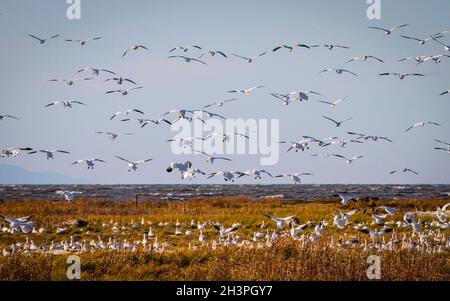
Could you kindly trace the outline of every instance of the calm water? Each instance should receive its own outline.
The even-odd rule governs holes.
[[[182,200],[196,198],[227,196],[248,196],[256,198],[263,198],[278,197],[286,199],[306,200],[330,198],[333,194],[340,193],[348,194],[358,197],[372,196],[373,197],[402,199],[407,198],[450,198],[450,185],[0,185],[0,199],[4,200],[19,199],[59,199],[60,197],[54,193],[58,190],[74,190],[83,192],[83,197],[90,198],[98,198],[116,200],[134,199],[135,195],[139,193],[141,199],[166,200]]]

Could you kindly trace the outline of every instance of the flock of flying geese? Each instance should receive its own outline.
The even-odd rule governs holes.
[[[209,220],[202,222],[192,219],[190,223],[186,222],[161,221],[157,224],[142,217],[140,223],[134,221],[122,223],[113,220],[101,223],[94,222],[84,229],[88,222],[66,222],[54,227],[47,228],[43,227],[37,228],[37,223],[31,220],[32,216],[16,218],[0,215],[5,225],[0,224],[0,232],[13,234],[20,233],[38,236],[43,233],[55,233],[66,237],[74,230],[98,239],[75,241],[72,235],[69,240],[53,241],[47,244],[37,244],[26,235],[26,242],[17,242],[3,249],[3,256],[8,256],[14,253],[24,254],[43,253],[59,254],[95,252],[104,250],[109,251],[140,252],[153,251],[158,252],[173,251],[179,248],[188,248],[194,250],[205,248],[213,250],[223,247],[268,248],[281,239],[292,239],[301,242],[301,248],[321,248],[326,247],[339,251],[359,249],[365,251],[387,251],[410,250],[429,253],[441,253],[450,249],[450,237],[445,236],[445,229],[450,229],[450,223],[447,219],[447,212],[450,207],[450,203],[429,212],[401,212],[397,207],[368,205],[367,200],[344,195],[336,195],[340,200],[341,208],[337,209],[332,219],[301,223],[297,216],[278,217],[267,214],[262,214],[273,223],[273,228],[264,220],[257,226],[246,226],[240,223],[235,223],[229,228],[218,222]],[[361,209],[345,210],[351,203],[365,202]],[[334,234],[326,235],[328,229],[335,227],[340,235],[336,241]],[[363,221],[359,218],[354,218],[359,212],[370,217],[372,221]],[[92,227],[101,228],[100,236],[89,232]],[[170,237],[171,242],[158,240],[164,235]],[[107,242],[102,240],[101,235],[110,235]],[[186,241],[175,241],[174,237],[184,237]],[[67,197],[73,197],[73,194],[59,191]],[[384,236],[387,233],[393,233],[387,241]],[[427,217],[426,221],[416,218],[423,215]],[[128,240],[139,235],[142,239]],[[367,235],[369,239],[362,237],[360,235]],[[343,231],[349,229],[354,232]]]
[[[199,109],[179,109],[171,110],[153,119],[144,118],[144,111],[134,108],[118,111],[111,115],[110,120],[119,119],[124,122],[136,121],[141,128],[150,125],[171,125],[181,120],[193,121],[195,118],[206,124],[208,118],[226,119],[224,116],[205,110],[214,107],[220,108],[231,102],[236,102],[238,98],[220,99]],[[205,175],[209,178],[219,176],[229,183],[243,177],[252,177],[256,179],[261,179],[263,175],[279,178],[289,178],[294,183],[301,183],[301,177],[313,174],[302,172],[282,174],[274,176],[268,171],[263,169],[252,169],[245,171],[218,171],[209,174],[195,167],[189,160],[184,162],[171,162],[167,168],[168,173],[177,170],[181,173],[181,179],[192,179],[199,174]],[[346,132],[351,138],[343,139],[336,137],[318,138],[304,135],[300,140],[279,141],[280,144],[287,144],[291,146],[286,150],[295,152],[308,150],[313,146],[325,147],[333,144],[344,148],[350,144],[377,141],[393,142],[390,138],[383,136],[370,135],[352,132]],[[78,70],[77,74],[91,73],[91,77],[83,77],[71,79],[50,79],[49,82],[61,82],[71,86],[80,81],[89,81],[97,79],[103,74],[110,76],[103,81],[116,83],[119,88],[106,91],[106,94],[120,94],[125,96],[144,87],[140,86],[132,79],[120,76],[113,71],[102,68],[85,67]],[[195,45],[173,47],[169,51],[168,59],[180,59],[188,63],[194,62],[206,65],[205,56],[218,56],[225,60],[231,56],[219,50],[211,50],[205,51],[201,46]],[[342,49],[350,49],[349,45],[327,44],[308,45],[304,43],[297,43],[293,45],[280,44],[269,51],[265,51],[253,56],[245,56],[231,53],[232,57],[252,63],[271,52],[273,53],[285,50],[291,53],[295,48],[311,49],[319,47],[323,47],[329,50]],[[239,132],[221,133],[214,132],[206,137],[188,137],[180,139],[168,139],[167,142],[176,142],[186,147],[194,148],[195,141],[205,141],[212,138],[225,143],[233,137],[241,139],[249,139],[248,135]],[[309,101],[312,97],[318,98],[322,96],[319,92],[307,90],[300,90],[287,93],[269,93],[275,100],[280,101],[286,106],[293,102]],[[12,147],[1,149],[1,157],[17,157],[21,151],[26,151],[30,154],[39,153],[45,154],[47,159],[53,159],[56,153],[69,154],[67,150],[57,150],[34,149],[30,147]],[[405,39],[416,41],[423,45],[430,41],[443,47],[446,52],[450,51],[449,47],[441,41],[450,31],[443,31],[424,38],[418,38],[404,35],[400,36]],[[88,106],[85,102],[77,100],[57,100],[46,104],[45,108],[61,105],[68,110],[74,106]],[[330,153],[315,153],[314,157],[330,157],[340,159],[350,164],[365,157],[362,155],[356,155],[349,158],[340,154]],[[429,61],[440,63],[442,59],[450,56],[445,54],[439,54],[412,58],[405,58],[398,61],[404,61],[413,59],[419,64]],[[129,173],[137,170],[138,166],[151,161],[153,159],[146,159],[134,161],[116,155],[117,159],[127,163]],[[246,96],[266,87],[263,85],[258,85],[250,88],[229,90],[230,94]],[[88,169],[94,169],[95,163],[108,163],[100,158],[82,158],[71,165],[86,164]],[[412,77],[423,77],[425,74],[415,73],[388,72],[379,74],[381,76],[395,76],[402,80]],[[192,149],[195,154],[205,156],[208,163],[213,164],[216,160],[227,161],[232,159],[220,156],[214,156],[198,149]],[[352,57],[345,63],[373,61],[384,63],[383,59],[370,55]],[[147,45],[137,44],[128,48],[123,52],[122,57],[126,57],[137,51],[151,52]],[[86,39],[64,39],[64,41],[84,46],[102,39],[102,37],[94,37]],[[408,24],[404,24],[388,29],[369,26],[370,29],[384,32],[387,37],[399,30],[403,30]],[[337,127],[341,127],[354,118],[337,119],[326,116],[322,116],[324,120]],[[439,122],[429,121],[421,121],[407,128],[404,132],[409,132],[417,128],[427,126],[441,126]],[[359,76],[350,70],[342,68],[327,68],[318,73],[333,72],[339,75],[347,74],[354,76]],[[95,133],[107,136],[113,141],[123,136],[134,135],[130,133],[119,133],[111,131],[99,131]],[[434,149],[450,153],[450,143],[439,139],[435,139],[437,144]],[[27,35],[36,40],[42,45],[50,41],[60,38],[60,34],[42,38],[32,34]],[[343,97],[336,100],[318,100],[316,101],[334,108],[349,97]],[[15,116],[6,114],[0,116],[0,121],[7,119],[20,120]],[[418,172],[406,167],[399,170],[405,173],[419,174]],[[174,121],[169,118],[175,114],[178,116]],[[449,94],[450,90],[446,90],[439,95]],[[397,170],[388,173],[393,175]],[[130,116],[141,116],[135,118]]]

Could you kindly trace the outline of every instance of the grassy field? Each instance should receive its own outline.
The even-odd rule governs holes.
[[[339,230],[331,224],[336,208],[345,211],[357,208],[363,209],[370,205],[389,205],[399,209],[398,214],[388,217],[389,221],[402,220],[403,214],[409,211],[434,211],[438,205],[445,205],[450,200],[381,200],[370,203],[358,202],[345,209],[335,202],[328,201],[302,202],[275,200],[253,200],[245,198],[224,198],[219,199],[166,202],[140,201],[137,207],[131,202],[117,202],[81,199],[71,203],[47,201],[7,201],[0,203],[0,214],[15,217],[33,215],[32,220],[37,221],[36,228],[45,228],[45,233],[0,233],[0,249],[7,249],[12,243],[23,242],[28,238],[38,245],[49,245],[52,240],[56,242],[69,241],[71,237],[78,242],[97,240],[99,235],[104,241],[114,236],[121,241],[138,242],[151,227],[159,242],[167,242],[167,248],[162,252],[147,248],[139,248],[135,251],[97,250],[93,252],[72,252],[81,258],[81,280],[367,280],[366,271],[369,266],[367,259],[369,255],[381,256],[381,280],[450,280],[450,250],[445,248],[439,252],[429,252],[413,250],[388,250],[364,249],[359,246],[347,246],[339,240],[358,239],[362,243],[372,241],[367,235],[356,230],[351,226],[363,222],[373,229],[383,227],[370,225],[371,217],[361,211],[354,215],[345,230]],[[229,227],[235,222],[243,225],[236,233],[243,239],[251,241],[254,233],[268,231],[260,229],[263,220],[268,227],[271,234],[276,225],[262,214],[280,216],[296,215],[302,222],[327,220],[329,224],[321,238],[314,242],[295,240],[290,237],[282,237],[267,247],[241,247],[233,246],[212,248],[212,240],[218,240],[218,233],[211,225],[217,221]],[[19,252],[6,256],[0,255],[0,280],[66,280],[67,260],[68,254],[56,255],[45,252],[37,251],[26,255]],[[55,233],[58,227],[63,227],[63,223],[74,219],[83,220],[89,223],[81,227],[70,226],[64,234]],[[206,239],[202,245],[199,241],[199,230],[191,227],[191,220],[210,223],[203,233]],[[175,223],[177,219],[182,225],[178,228],[183,231],[192,230],[194,235],[175,235]],[[411,235],[411,228],[395,228],[398,237]],[[436,219],[433,215],[418,214],[428,224]],[[448,238],[450,234],[450,228],[438,230]],[[424,232],[437,231],[431,226],[425,225]],[[312,235],[312,227],[305,230],[305,236]],[[114,223],[121,229],[117,233],[112,230]],[[340,246],[331,246],[330,241]],[[159,227],[158,223],[168,223]],[[155,240],[151,237],[149,245]]]

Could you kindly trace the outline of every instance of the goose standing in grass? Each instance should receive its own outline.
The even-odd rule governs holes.
[[[206,156],[207,158],[206,162],[212,164],[213,164],[215,160],[219,160],[232,161],[231,159],[223,157],[215,157],[211,155],[206,153],[206,152],[194,150],[195,153],[202,154]]]
[[[49,40],[52,39],[58,38],[61,35],[59,34],[55,35],[45,38],[41,38],[31,34],[26,34],[30,37],[35,39],[39,41],[40,44],[43,44]]]
[[[395,76],[402,80],[406,79],[408,77],[412,76],[416,76],[423,77],[424,75],[420,73],[394,73],[396,72],[391,73],[387,72],[388,73],[382,73],[378,75],[383,76]]]
[[[42,153],[44,153],[46,154],[46,158],[47,160],[52,159],[54,159],[54,153],[56,153],[71,154],[67,151],[61,150],[38,150]],[[38,151],[33,151],[28,153],[29,154],[33,154],[38,152]]]
[[[138,44],[140,45],[135,45],[129,48],[123,53],[122,57],[124,57],[131,51],[135,51],[139,49],[143,49],[149,51],[150,51],[146,46],[142,45]]]
[[[248,89],[236,90],[229,90],[228,93],[242,93],[246,96],[250,95],[252,91],[256,90],[257,89],[263,88],[266,86],[260,85],[256,86],[255,86]]]
[[[340,75],[346,73],[348,73],[355,76],[359,76],[357,74],[351,71],[345,69],[339,68],[335,69],[333,68],[330,68],[322,70],[318,73],[320,74],[326,72],[333,71],[337,74]]]
[[[429,121],[425,122],[419,122],[411,126],[404,131],[407,132],[415,128],[420,127],[424,127],[426,125],[430,125],[441,126],[441,124],[434,122]]]
[[[90,159],[81,159],[71,164],[74,165],[81,163],[86,163],[87,167],[87,169],[94,169],[95,163],[96,162],[108,163],[105,161],[100,159],[94,158]]]
[[[129,110],[122,111],[118,111],[111,116],[110,119],[111,120],[115,118],[115,117],[119,115],[123,116],[127,116],[132,113],[135,112],[140,114],[144,114],[144,112],[140,110],[136,109],[127,109]]]
[[[77,73],[83,72],[86,71],[91,71],[93,75],[98,77],[100,75],[100,71],[101,72],[109,73],[115,75],[116,73],[112,71],[105,69],[96,68],[90,67],[86,67],[77,71]]]
[[[177,55],[173,55],[175,56],[170,56],[167,58],[181,58],[187,63],[193,62],[197,62],[203,64],[203,65],[207,65],[207,63],[199,59],[194,58],[190,57],[183,56]]]
[[[131,133],[121,133],[109,132],[105,132],[99,131],[95,133],[100,134],[104,134],[108,136],[112,141],[114,141],[120,136],[127,136],[134,135]]]
[[[318,102],[330,105],[332,108],[336,107],[337,104],[344,100],[348,98],[347,96],[342,98],[341,98],[333,102],[323,101],[318,100]]]
[[[75,199],[77,195],[82,194],[82,192],[78,191],[64,191],[60,190],[55,192],[56,194],[64,196],[65,200],[68,200],[66,201],[70,202]]]
[[[348,158],[344,156],[337,154],[332,154],[332,156],[336,157],[341,158],[347,161],[348,164],[350,164],[354,161],[358,159],[365,157],[361,155],[358,155],[351,158]]]
[[[294,174],[283,174],[275,176],[277,178],[285,177],[289,177],[292,182],[294,182],[294,184],[301,184],[301,176],[311,176],[315,174],[307,173],[296,173]]]
[[[225,229],[222,224],[216,223],[218,224],[214,224],[214,227],[218,232],[219,230],[220,238],[224,238],[229,236],[231,234],[238,230],[240,227],[240,225],[237,225],[233,227]]]
[[[341,121],[337,121],[331,118],[326,116],[321,116],[324,118],[334,123],[336,127],[340,127],[343,123],[353,119],[353,117],[348,118]]]
[[[53,105],[61,104],[65,107],[63,108],[72,108],[72,105],[75,104],[86,106],[86,104],[80,101],[54,101],[44,106],[46,107],[55,106]]]
[[[384,32],[386,36],[390,36],[393,32],[394,31],[404,27],[408,26],[408,24],[404,24],[402,25],[396,26],[390,29],[386,29],[379,27],[377,27],[369,26],[370,29],[380,30]]]
[[[281,218],[279,217],[272,216],[268,214],[262,214],[265,216],[275,222],[278,229],[283,230],[284,230],[286,226],[293,222],[299,223],[299,221],[297,217],[295,216],[290,216]]]
[[[141,86],[137,86],[139,87],[134,87],[126,89],[111,90],[106,92],[106,94],[116,93],[120,93],[124,96],[128,95],[130,92],[136,90],[144,88]]]
[[[83,46],[87,44],[88,42],[98,40],[102,38],[103,37],[92,37],[94,38],[90,38],[85,40],[77,40],[69,39],[65,39],[65,41],[70,42],[75,42],[79,44],[81,46]]]
[[[369,59],[372,59],[382,63],[384,63],[384,61],[374,56],[370,55],[366,55],[362,56],[358,56],[354,57],[346,62],[347,63],[353,62],[356,61],[360,61],[365,62]]]
[[[266,54],[268,52],[264,52],[259,54],[249,58],[250,57],[246,57],[232,53],[233,56],[240,58],[248,62],[248,63],[252,63],[255,59],[260,57]]]
[[[137,170],[138,166],[139,165],[148,162],[152,161],[154,159],[149,159],[134,161],[130,161],[121,157],[117,156],[114,156],[117,158],[121,160],[126,162],[128,165],[128,172],[135,171]]]
[[[19,118],[11,115],[0,115],[0,122],[4,120],[6,118],[14,119],[16,120],[20,120]]]
[[[448,207],[449,209],[450,203],[445,204],[442,208],[438,206],[436,211],[435,214],[440,223],[446,223],[446,212]]]

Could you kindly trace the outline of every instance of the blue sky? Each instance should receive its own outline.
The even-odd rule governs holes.
[[[191,160],[197,168],[210,172],[221,170],[245,170],[260,167],[258,155],[235,155],[232,162],[219,162],[210,167],[202,156],[175,156],[165,141],[173,136],[168,126],[141,128],[135,124],[108,120],[112,113],[132,107],[143,110],[147,118],[155,118],[167,111],[178,107],[199,108],[218,99],[231,96],[225,91],[261,85],[267,86],[252,95],[213,111],[230,118],[280,118],[280,139],[285,140],[298,140],[304,135],[323,137],[334,136],[347,137],[346,132],[351,131],[390,137],[396,143],[374,142],[352,145],[344,149],[334,147],[302,153],[285,153],[287,146],[281,146],[279,165],[263,167],[275,174],[300,171],[313,173],[317,176],[303,178],[306,183],[450,183],[448,154],[434,150],[434,139],[450,140],[448,119],[450,103],[449,95],[440,97],[439,93],[450,88],[449,60],[444,59],[441,64],[427,63],[417,66],[413,61],[398,63],[399,58],[443,53],[443,48],[432,41],[423,46],[415,42],[400,38],[400,34],[421,37],[450,29],[450,1],[381,1],[382,20],[370,20],[366,17],[367,3],[363,0],[339,1],[223,1],[81,1],[82,20],[67,20],[65,1],[3,0],[0,6],[0,80],[2,84],[1,113],[20,116],[21,121],[7,120],[0,125],[0,143],[2,147],[29,146],[36,148],[70,150],[70,155],[61,154],[52,162],[39,155],[0,159],[0,163],[16,165],[34,171],[58,172],[74,178],[86,178],[96,183],[180,183],[179,175],[165,173],[168,162]],[[208,58],[208,66],[167,59],[169,48],[180,45],[198,44],[205,49],[216,49],[250,56],[269,50],[281,43],[293,44],[298,42],[310,44],[334,43],[350,46],[350,50],[299,49],[291,53],[283,52],[269,53],[251,64],[231,56],[227,59],[216,57]],[[52,78],[75,78],[77,69],[89,66],[106,68],[135,80],[145,88],[128,96],[106,95],[105,91],[117,86],[100,80],[78,83],[72,87],[46,81]],[[328,100],[348,96],[347,100],[333,109],[314,101],[292,104],[286,108],[267,95],[272,92],[290,92],[298,89],[319,91]],[[41,45],[27,36],[27,32],[42,37],[61,33],[62,38],[83,39],[95,36],[104,37],[83,47],[57,39]],[[337,153],[351,157],[362,153],[365,157],[350,166],[338,159],[313,158],[309,155],[318,151]],[[154,158],[152,162],[132,174],[114,155],[134,159]],[[89,172],[84,166],[70,166],[74,160],[97,156],[109,162]],[[89,105],[67,110],[61,107],[43,108],[47,103],[59,99],[78,99]],[[427,76],[402,80],[377,76],[383,72],[420,72]],[[384,64],[373,62],[344,64],[350,58],[364,54],[373,55],[385,60]],[[388,38],[381,32],[370,30],[368,26],[391,27],[405,23],[410,24]],[[321,69],[344,67],[356,72],[359,77],[331,74],[318,74]],[[131,132],[135,134],[112,142],[95,131]],[[405,134],[404,129],[419,121],[437,121],[442,127],[424,127]],[[123,59],[121,54],[136,42],[148,46],[152,52],[136,51]],[[351,116],[355,119],[336,129],[322,115],[343,119]],[[388,171],[408,167],[418,171],[420,175],[397,174],[388,176]],[[222,179],[207,180],[200,176],[194,183],[221,183]],[[259,183],[285,183],[287,179],[270,179]],[[450,34],[442,40],[450,44]],[[254,183],[251,178],[241,183]]]

